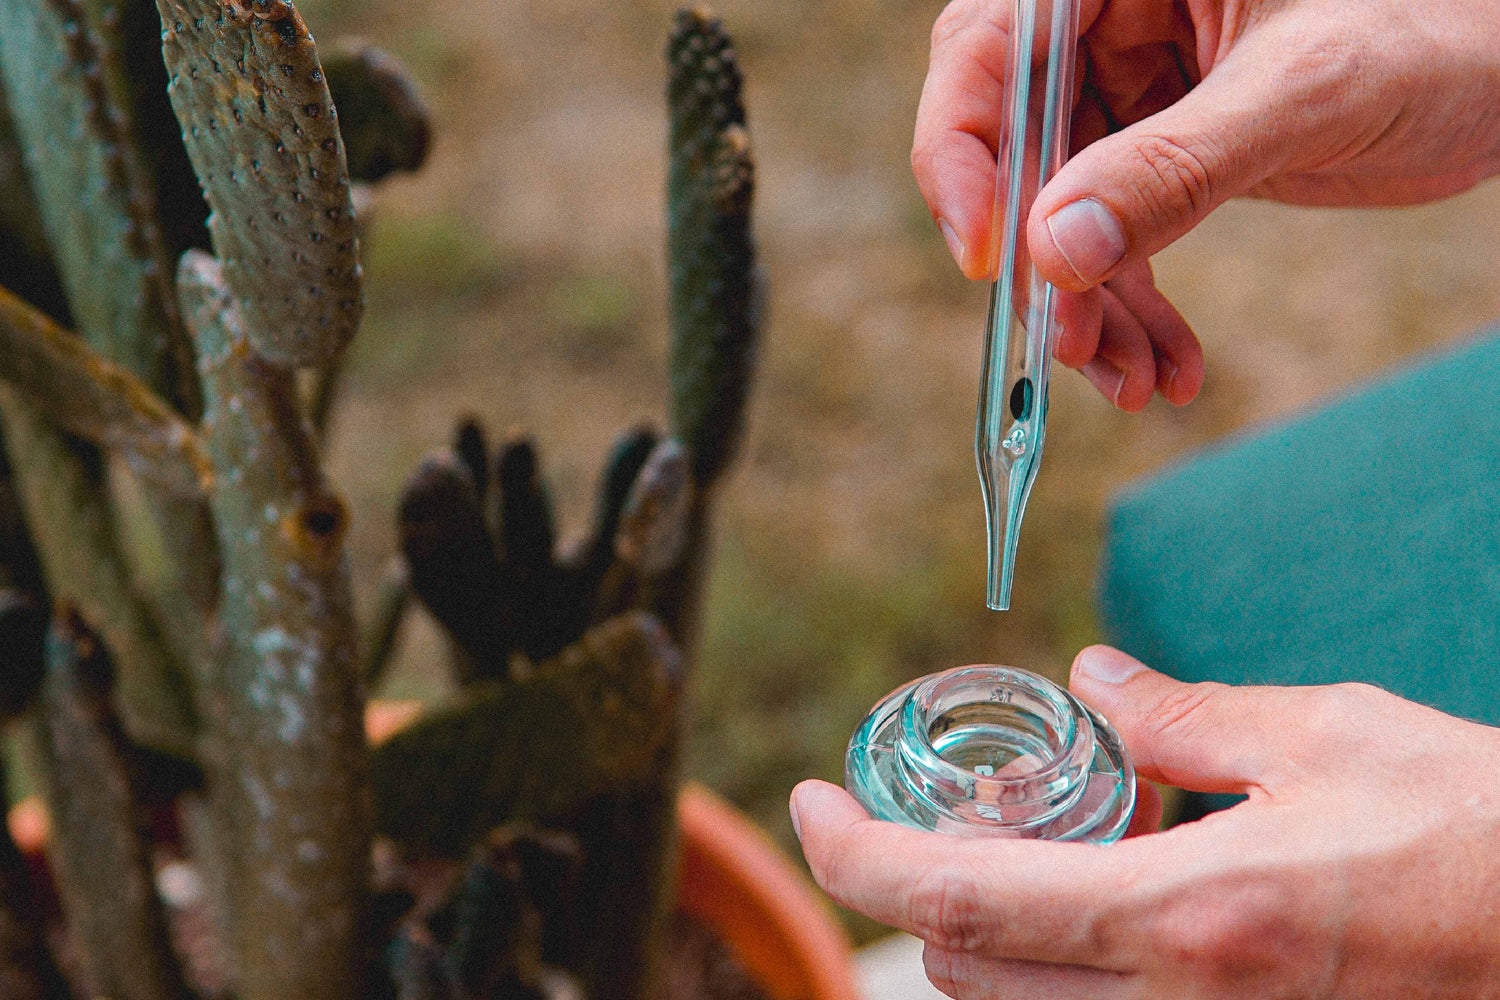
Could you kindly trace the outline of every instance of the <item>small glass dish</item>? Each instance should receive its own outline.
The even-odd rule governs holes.
[[[1066,690],[1036,674],[1009,666],[966,666],[926,676],[897,689],[876,705],[852,737],[846,756],[845,786],[873,817],[925,830],[967,835],[1110,843],[1123,836],[1135,804],[1136,780],[1128,754],[1109,722]]]

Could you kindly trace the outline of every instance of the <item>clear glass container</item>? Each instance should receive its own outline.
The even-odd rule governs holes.
[[[930,675],[903,686],[878,703],[853,735],[846,756],[845,785],[872,816],[925,830],[968,835],[1110,843],[1123,836],[1135,803],[1135,771],[1118,736],[1102,716],[1055,683],[1029,671],[1003,666],[968,666]]]

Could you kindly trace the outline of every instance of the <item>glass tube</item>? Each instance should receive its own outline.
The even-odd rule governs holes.
[[[985,504],[988,551],[987,605],[999,611],[1009,608],[1020,524],[1038,469],[1044,438],[1055,309],[1055,290],[1035,272],[1026,243],[1026,223],[1037,193],[1066,161],[1072,113],[1078,26],[1078,0],[1013,0],[1010,62],[1004,91],[990,260],[998,262],[988,310],[976,430],[976,456]]]
[[[901,687],[877,704],[851,739],[846,756],[845,785],[873,817],[921,829],[969,835],[1109,843],[1123,835],[1135,804],[1136,778],[1126,749],[1105,719],[1061,687],[1034,673],[1004,666],[970,666],[930,675]]]

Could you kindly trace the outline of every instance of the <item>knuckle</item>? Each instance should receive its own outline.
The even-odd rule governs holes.
[[[971,19],[968,0],[950,0],[935,19],[930,39],[931,48],[934,52],[943,49],[956,37],[962,34],[967,27]]]
[[[1209,705],[1226,686],[1222,684],[1207,682],[1178,687],[1159,701],[1150,716],[1155,725],[1157,736],[1163,741],[1180,744],[1193,742],[1203,735],[1203,731],[1208,724]]]
[[[938,162],[939,158],[932,139],[920,133],[914,138],[911,154],[911,169],[925,196],[927,192],[927,185],[938,176]]]
[[[1207,213],[1213,204],[1218,161],[1204,142],[1195,142],[1195,148],[1173,138],[1161,135],[1145,135],[1133,146],[1133,155],[1144,165],[1143,180],[1138,192],[1154,222],[1169,225],[1179,222],[1186,215],[1196,219]]]
[[[1385,712],[1396,697],[1369,683],[1347,682],[1311,688],[1305,692],[1308,702],[1305,711],[1310,720],[1317,728],[1326,729],[1342,727],[1359,716]]]
[[[948,951],[968,951],[978,946],[985,937],[985,914],[971,874],[961,867],[945,863],[928,868],[913,885],[910,902],[910,923],[917,935],[934,947]]]
[[[1322,933],[1299,918],[1295,887],[1281,880],[1258,880],[1233,887],[1219,885],[1207,891],[1191,893],[1186,899],[1167,908],[1151,939],[1158,956],[1172,967],[1183,970],[1190,980],[1218,983],[1269,980],[1291,984],[1312,977],[1316,961],[1310,961],[1328,950],[1319,939]]]

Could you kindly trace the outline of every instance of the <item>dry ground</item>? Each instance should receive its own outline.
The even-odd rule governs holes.
[[[1091,586],[1103,508],[1118,486],[1221,436],[1304,408],[1500,315],[1499,185],[1429,209],[1349,213],[1234,204],[1157,260],[1159,279],[1206,342],[1210,371],[1202,399],[1180,411],[1159,402],[1135,418],[1113,413],[1074,372],[1057,375],[1048,450],[1023,539],[1014,611],[999,616],[982,608],[983,524],[970,447],[984,291],[959,277],[910,181],[906,153],[936,0],[721,0],[719,10],[738,40],[760,176],[756,226],[772,290],[762,363],[743,459],[722,494],[705,645],[696,679],[688,771],[721,788],[789,842],[784,796],[802,776],[839,777],[843,743],[866,707],[892,685],[917,674],[965,662],[1000,660],[1060,676],[1076,650],[1096,637]],[[462,4],[317,0],[307,19],[321,39],[357,32],[382,42],[415,69],[437,113],[437,149],[424,173],[386,188],[368,253],[371,306],[335,430],[334,472],[354,503],[359,578],[368,584],[394,543],[391,514],[402,479],[463,411],[536,431],[566,524],[582,525],[597,469],[615,430],[663,411],[665,335],[661,204],[664,181],[663,45],[673,6],[664,0],[473,0]],[[420,689],[437,641],[428,625],[409,630],[393,691]]]

